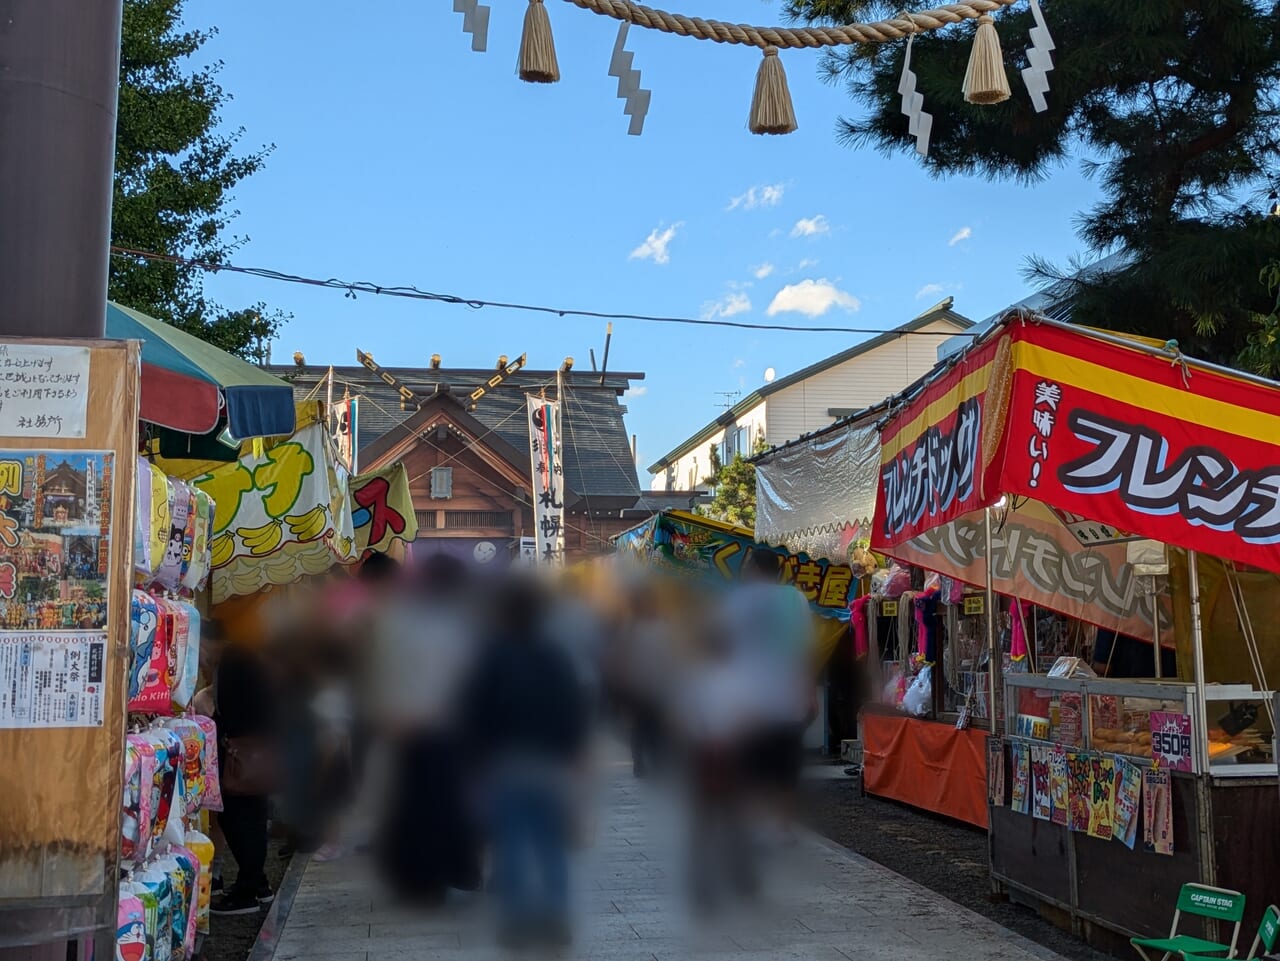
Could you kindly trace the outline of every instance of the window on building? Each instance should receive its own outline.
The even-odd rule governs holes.
[[[434,530],[437,526],[437,511],[433,510],[419,510],[415,512],[419,530]]]
[[[452,495],[452,467],[437,467],[430,470],[430,495],[432,499],[450,499]]]

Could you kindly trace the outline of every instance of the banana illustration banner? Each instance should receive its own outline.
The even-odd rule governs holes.
[[[218,506],[210,544],[213,573],[213,599],[216,604],[233,596],[255,593],[270,585],[282,586],[358,558],[346,473],[338,470],[331,437],[320,423],[313,423],[286,440],[194,479],[195,486],[210,495]]]

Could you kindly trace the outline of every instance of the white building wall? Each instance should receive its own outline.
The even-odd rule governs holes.
[[[766,439],[770,446],[782,444],[828,425],[834,420],[828,412],[831,408],[853,410],[873,405],[900,391],[934,367],[937,362],[939,346],[955,334],[959,327],[949,321],[939,320],[917,333],[904,335],[897,340],[820,373],[767,397],[767,426]]]
[[[730,430],[740,432],[737,441],[743,454],[749,454],[756,436],[767,436],[766,423],[766,403],[761,403],[739,416],[735,423],[717,431],[679,459],[664,472],[653,475],[650,489],[655,491],[692,490],[709,487],[703,483],[711,472],[710,449],[713,445],[721,451],[722,460],[732,459],[724,457],[726,436]]]

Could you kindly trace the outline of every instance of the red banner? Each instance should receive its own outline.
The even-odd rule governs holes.
[[[1001,369],[1008,351],[1008,340],[1004,336],[966,356],[937,381],[929,385],[881,433],[881,470],[877,488],[876,520],[872,534],[872,547],[887,550],[939,525],[986,506],[999,496],[1000,488],[991,484],[991,469],[1003,411],[997,402],[991,411],[988,393],[994,370]]]
[[[1104,533],[1128,532],[1280,573],[1280,390],[1177,363],[1056,327],[1013,325],[1013,376],[999,485],[1006,494],[1029,496],[1064,511],[1100,522]]]

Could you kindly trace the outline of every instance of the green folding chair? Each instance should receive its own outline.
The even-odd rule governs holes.
[[[1227,959],[1235,958],[1240,927],[1245,908],[1245,895],[1240,892],[1188,882],[1182,887],[1177,904],[1169,937],[1162,939],[1132,939],[1131,943],[1145,961],[1154,961],[1153,955],[1159,955],[1165,961],[1176,955],[1185,959],[1195,955],[1217,955],[1225,953]],[[1179,922],[1184,914],[1234,925],[1231,942],[1226,944],[1178,933]]]
[[[1263,916],[1260,926],[1249,953],[1245,961],[1253,961],[1263,955],[1271,955],[1280,941],[1280,908],[1273,904],[1268,907]],[[1203,955],[1183,954],[1184,961],[1222,961],[1222,959]],[[1259,951],[1262,947],[1261,956]]]

